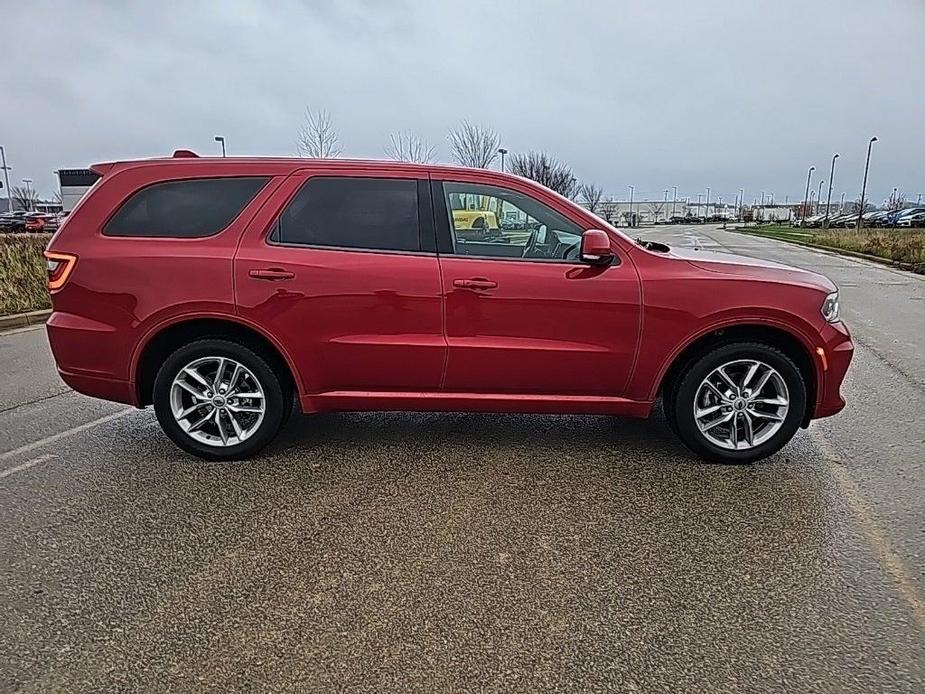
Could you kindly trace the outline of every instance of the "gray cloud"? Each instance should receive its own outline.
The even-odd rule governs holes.
[[[335,120],[346,156],[382,158],[390,131],[410,129],[434,144],[447,160],[446,130],[465,118],[494,127],[509,150],[546,149],[570,163],[580,177],[600,183],[610,195],[623,196],[633,183],[638,196],[658,197],[671,185],[694,197],[707,186],[730,202],[740,186],[749,200],[762,190],[795,199],[811,163],[827,177],[831,153],[841,152],[833,195],[857,196],[867,138],[878,135],[870,182],[873,200],[883,200],[896,185],[912,196],[925,191],[922,132],[925,115],[925,5],[919,0],[832,0],[753,3],[730,0],[655,2],[294,2],[227,1],[210,3],[4,2],[0,11],[5,45],[0,73],[0,142],[7,150],[15,181],[30,176],[43,194],[54,190],[53,169],[111,159],[163,155],[180,146],[215,154],[214,134],[225,135],[231,154],[293,154],[304,107],[328,109]]]

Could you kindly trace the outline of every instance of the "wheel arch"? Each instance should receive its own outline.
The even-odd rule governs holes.
[[[195,340],[207,338],[219,338],[234,341],[253,350],[265,358],[282,382],[298,394],[302,393],[301,380],[293,361],[279,342],[252,325],[235,317],[223,315],[209,315],[169,322],[158,326],[149,331],[136,350],[131,371],[139,406],[144,406],[152,403],[153,387],[158,365],[180,346]]]
[[[807,407],[801,426],[807,426],[813,415],[817,402],[817,395],[821,390],[821,373],[814,358],[811,343],[798,331],[777,324],[759,323],[736,323],[713,328],[692,338],[668,360],[657,381],[657,386],[653,396],[672,397],[672,392],[679,382],[686,366],[704,354],[719,346],[735,342],[760,342],[776,348],[792,359],[800,371],[807,388]]]

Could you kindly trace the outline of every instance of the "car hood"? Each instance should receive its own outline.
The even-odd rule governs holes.
[[[717,273],[751,278],[761,280],[798,284],[829,293],[837,290],[833,282],[821,274],[771,261],[728,253],[699,250],[671,248],[669,256],[688,262],[699,269]]]

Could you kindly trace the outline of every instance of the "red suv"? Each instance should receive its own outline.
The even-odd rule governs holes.
[[[408,410],[585,413],[647,417],[659,395],[670,426],[690,449],[708,460],[750,462],[775,452],[812,419],[835,414],[845,406],[839,390],[854,348],[839,315],[836,287],[819,274],[752,259],[631,240],[594,215],[534,182],[494,171],[373,161],[205,158],[179,151],[173,158],[94,165],[101,177],[55,234],[46,253],[54,311],[46,327],[61,377],[78,392],[141,407],[152,404],[164,432],[182,449],[206,459],[233,459],[254,455],[274,438],[295,404],[302,413],[336,410]],[[477,224],[493,233],[472,235]]]

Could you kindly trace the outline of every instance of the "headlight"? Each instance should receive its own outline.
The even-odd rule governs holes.
[[[837,291],[827,295],[821,308],[821,312],[826,321],[830,323],[838,322],[839,318],[839,300],[838,293]]]

